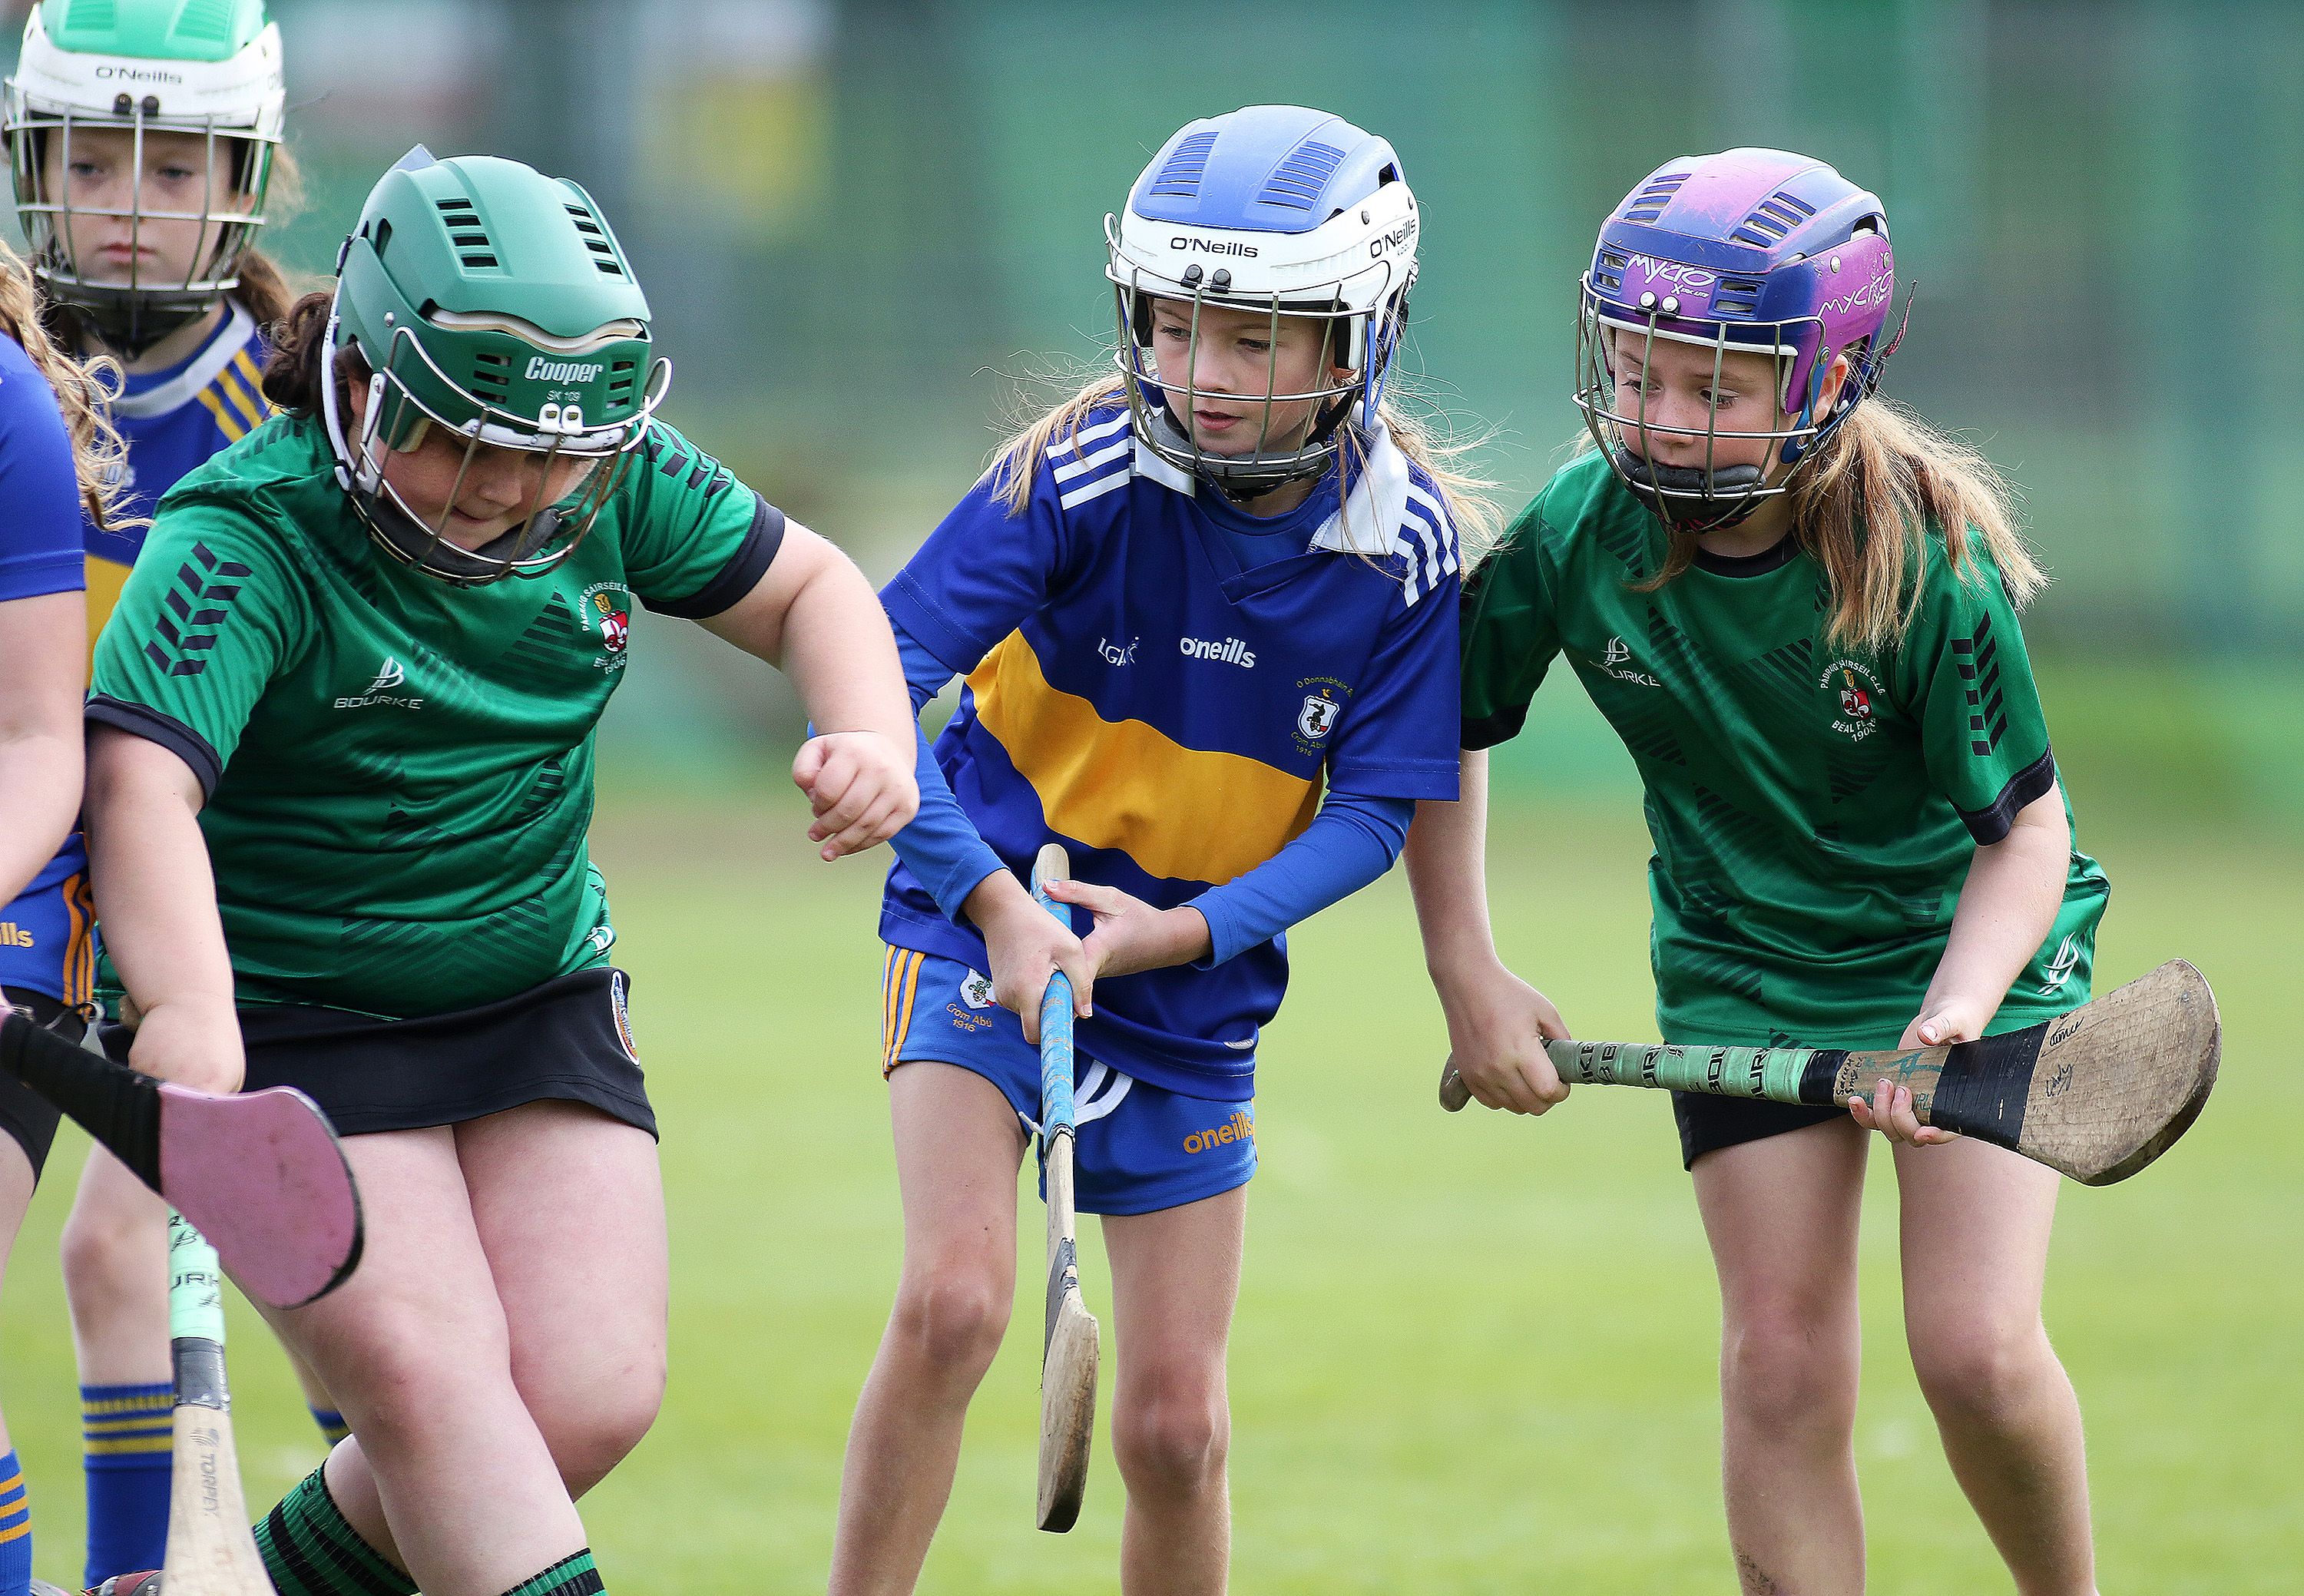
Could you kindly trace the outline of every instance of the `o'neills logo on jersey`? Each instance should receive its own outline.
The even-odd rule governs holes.
[[[418,709],[426,702],[421,697],[397,695],[391,691],[405,683],[405,669],[395,658],[386,657],[374,680],[359,694],[335,698],[332,707],[338,709],[357,709],[380,706]]]
[[[1832,721],[1833,729],[1859,742],[1877,728],[1876,711],[1884,693],[1876,675],[1861,661],[1845,658],[1833,661],[1819,680],[1819,687],[1828,692],[1836,692],[1839,713]]]
[[[1221,642],[1188,637],[1180,639],[1180,651],[1187,657],[1238,666],[1243,668],[1253,668],[1257,657],[1240,638],[1228,638]]]
[[[531,357],[525,371],[526,379],[559,383],[588,383],[597,379],[605,369],[605,364],[597,362],[555,361],[542,356]]]

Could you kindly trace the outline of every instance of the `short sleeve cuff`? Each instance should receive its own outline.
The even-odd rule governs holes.
[[[1466,718],[1461,722],[1461,744],[1464,749],[1476,751],[1487,749],[1511,740],[1520,733],[1525,723],[1528,708],[1524,705],[1518,708],[1501,711],[1478,718]]]
[[[947,620],[910,571],[900,572],[881,592],[881,600],[889,615],[950,671],[961,675],[973,669],[997,640],[979,642]]]
[[[1347,759],[1339,760],[1329,768],[1327,783],[1332,791],[1364,797],[1453,802],[1460,796],[1461,760],[1455,758],[1381,760]]]
[[[2003,841],[2011,830],[2017,812],[2048,792],[2056,780],[2056,773],[2052,749],[2012,777],[1991,804],[1980,811],[1959,810],[1961,818],[1978,845],[1989,845]]]
[[[76,548],[0,561],[0,602],[86,589],[86,556]]]
[[[699,621],[725,613],[750,594],[772,565],[784,539],[787,521],[780,510],[757,496],[755,515],[734,554],[716,576],[696,593],[679,600],[643,599],[653,611]]]
[[[223,761],[210,743],[191,727],[150,707],[97,693],[89,700],[83,715],[89,723],[113,726],[146,739],[177,755],[192,771],[199,782],[204,800],[212,796],[223,773]]]

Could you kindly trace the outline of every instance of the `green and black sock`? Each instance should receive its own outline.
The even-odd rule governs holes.
[[[255,1538],[270,1578],[281,1596],[416,1596],[417,1585],[364,1540],[344,1517],[326,1488],[323,1470],[315,1470],[255,1527]]]
[[[504,1596],[604,1596],[605,1588],[589,1547],[555,1564],[506,1592]]]

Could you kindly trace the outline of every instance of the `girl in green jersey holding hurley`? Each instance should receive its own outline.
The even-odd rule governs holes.
[[[295,1084],[329,1110],[363,1190],[369,1230],[360,1269],[340,1291],[276,1322],[335,1395],[354,1432],[258,1526],[271,1578],[287,1596],[580,1596],[603,1589],[572,1503],[636,1445],[657,1409],[665,1357],[666,1244],[653,1132],[600,878],[587,860],[594,726],[625,666],[632,601],[690,618],[792,675],[817,728],[792,769],[817,814],[809,834],[827,860],[885,840],[916,807],[911,709],[883,611],[860,573],[653,416],[666,378],[627,259],[582,190],[503,159],[435,160],[418,150],[376,186],[329,292],[302,300],[279,334],[263,386],[284,414],[218,455],[172,490],[99,645],[92,695],[89,820],[97,904],[139,1068],[212,1090]]]
[[[2043,579],[2012,530],[2003,486],[1988,467],[1871,395],[1886,356],[1893,271],[1881,204],[1813,159],[1749,149],[1660,167],[1609,218],[1583,288],[1578,400],[1598,447],[1558,472],[1466,594],[1463,802],[1423,804],[1407,850],[1429,962],[1462,1076],[1483,1104],[1540,1114],[1566,1095],[1540,1044],[1567,1032],[1553,1006],[1500,964],[1487,928],[1481,860],[1487,747],[1514,735],[1552,657],[1564,655],[1636,759],[1647,790],[1658,1023],[1667,1042],[1882,1048],[1956,1041],[2031,1024],[2085,1002],[2105,879],[2077,852],[2014,611]],[[2085,1596],[2095,1589],[2080,1411],[2040,1321],[2040,1295],[2058,1176],[2007,1151],[1919,1125],[1906,1091],[1851,1113],[1684,1094],[1673,1105],[1722,1285],[1725,1484],[1732,1546],[1744,1590],[1832,1596],[1862,1588],[1863,1549],[1851,1439],[1859,1352],[1855,1251],[1868,1126],[1896,1142],[1909,1344],[1953,1470],[2027,1596]]]

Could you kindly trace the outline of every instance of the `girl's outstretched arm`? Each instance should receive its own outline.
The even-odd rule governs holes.
[[[702,622],[707,629],[784,671],[794,681],[816,732],[795,757],[792,779],[809,798],[816,818],[809,834],[827,861],[884,843],[911,819],[919,801],[913,770],[916,734],[902,673],[885,613],[868,581],[841,550],[805,527],[787,521],[775,557],[751,592],[731,607]]]
[[[1494,944],[1484,882],[1488,758],[1485,750],[1464,750],[1461,756],[1460,797],[1454,802],[1421,801],[1404,852],[1429,972],[1444,1007],[1457,1068],[1477,1099],[1487,1107],[1538,1116],[1565,1099],[1569,1091],[1544,1051],[1543,1040],[1569,1035],[1554,1005],[1504,966]]]
[[[1980,1038],[2012,984],[2046,940],[2059,912],[2071,859],[2071,836],[2060,785],[2052,782],[2047,791],[2018,811],[2006,835],[1999,842],[1978,845],[1960,895],[1948,940],[1919,1011],[1899,1041],[1902,1048],[1926,1048]],[[1872,1102],[1851,1100],[1851,1115],[1867,1128],[1878,1128],[1894,1141],[1924,1145],[1953,1140],[1952,1133],[1918,1124],[1908,1091],[1898,1089]]]

